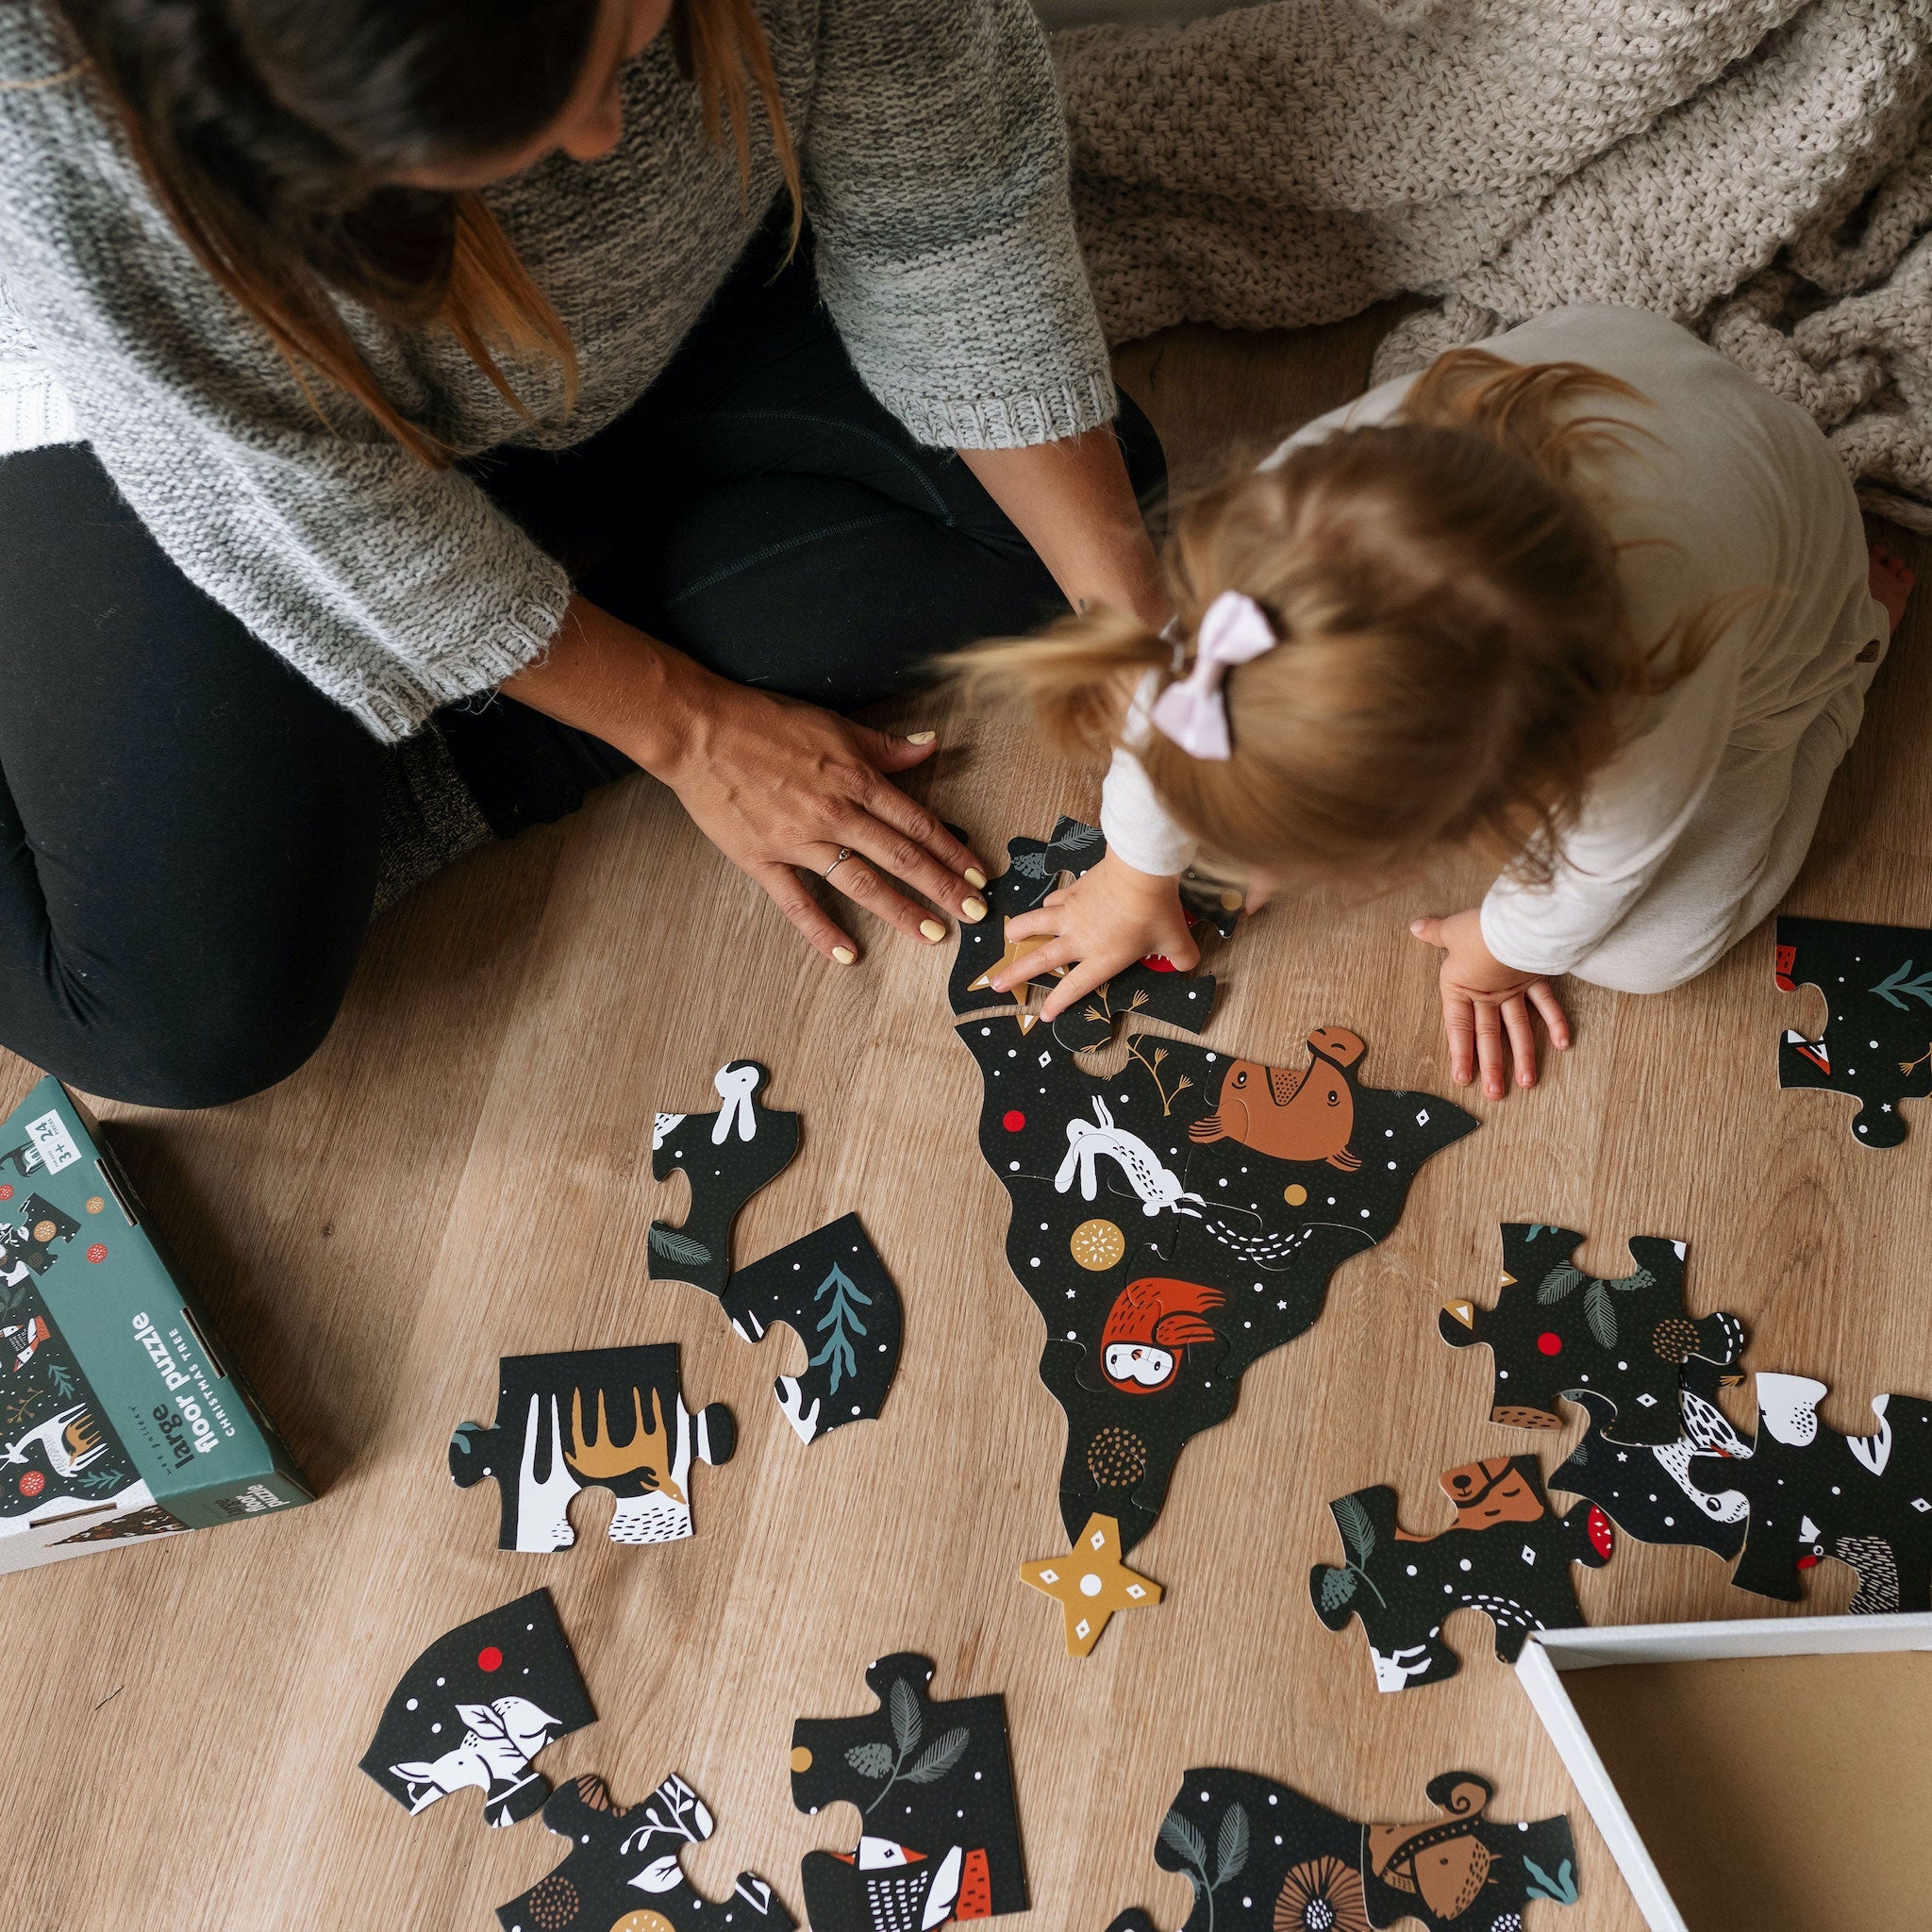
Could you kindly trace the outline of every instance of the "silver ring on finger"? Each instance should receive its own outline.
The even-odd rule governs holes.
[[[822,876],[829,881],[838,867],[857,856],[852,849],[841,847],[832,863],[824,869]]]

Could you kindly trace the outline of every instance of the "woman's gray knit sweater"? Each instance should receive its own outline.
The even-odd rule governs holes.
[[[487,690],[543,653],[572,593],[566,575],[460,473],[425,468],[349,407],[333,407],[327,427],[267,337],[206,275],[153,201],[43,0],[0,0],[0,412],[25,421],[13,442],[77,436],[89,441],[147,527],[185,573],[318,687],[386,739],[408,735],[439,705]],[[1018,446],[1074,435],[1111,417],[1115,391],[1071,222],[1064,132],[1044,42],[1027,0],[757,0],[802,163],[823,295],[867,386],[923,442],[961,447]],[[736,159],[706,142],[696,99],[661,35],[625,75],[625,135],[617,152],[591,165],[554,157],[488,195],[508,234],[568,325],[581,360],[581,391],[566,419],[558,373],[539,367],[514,372],[535,426],[513,411],[445,333],[408,335],[347,310],[358,346],[391,399],[468,456],[504,443],[570,446],[608,425],[647,390],[752,237],[782,182],[766,142],[755,136],[752,190],[741,192]]]

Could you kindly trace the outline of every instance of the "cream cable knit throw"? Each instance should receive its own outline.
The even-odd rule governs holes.
[[[1332,321],[1401,291],[1435,297],[1436,307],[1397,327],[1377,360],[1377,378],[1418,366],[1441,350],[1573,302],[1645,306],[1699,327],[1720,349],[1819,418],[1873,508],[1932,531],[1932,0],[1279,0],[1173,29],[1078,29],[1055,42],[1074,142],[1076,211],[1105,324],[1116,341],[1187,319],[1250,328]]]

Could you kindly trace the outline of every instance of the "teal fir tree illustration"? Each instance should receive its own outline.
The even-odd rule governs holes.
[[[826,1340],[809,1359],[811,1368],[830,1365],[829,1393],[836,1394],[844,1377],[856,1374],[858,1366],[853,1339],[865,1337],[868,1327],[857,1310],[872,1307],[872,1299],[836,1263],[813,1293],[815,1304],[831,1295],[831,1304],[815,1327]]]

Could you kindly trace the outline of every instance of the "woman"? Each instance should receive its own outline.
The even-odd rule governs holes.
[[[931,733],[892,741],[830,714],[909,687],[933,651],[1032,625],[1062,600],[1165,615],[1134,491],[1159,472],[1144,422],[1115,435],[1116,396],[1070,227],[1063,134],[1041,36],[1024,0],[0,0],[0,384],[27,425],[0,465],[0,1036],[86,1090],[160,1106],[217,1105],[299,1066],[331,1024],[373,904],[390,746],[430,730],[498,834],[572,808],[589,787],[637,766],[654,774],[830,961],[853,964],[858,949],[800,882],[804,871],[928,943],[945,929],[887,875],[964,919],[984,916],[974,857],[890,782],[932,751]]]

